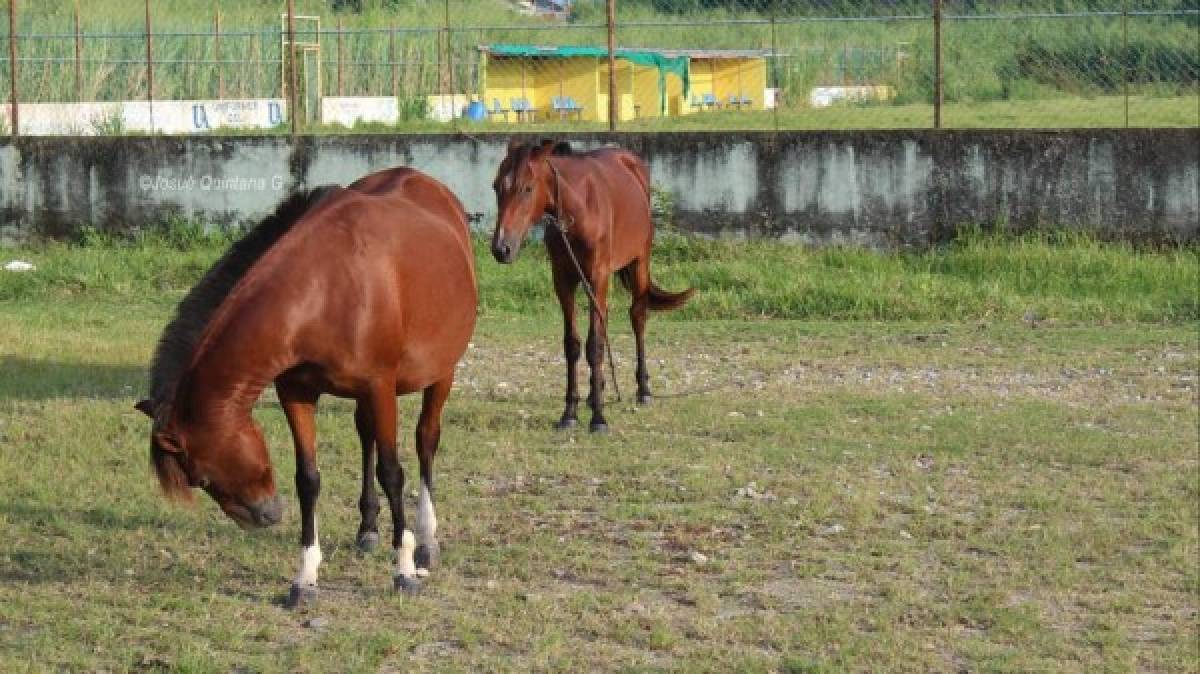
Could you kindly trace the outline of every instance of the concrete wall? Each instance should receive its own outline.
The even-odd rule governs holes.
[[[921,246],[948,238],[959,224],[974,223],[1022,228],[1045,225],[1091,231],[1103,236],[1142,240],[1197,241],[1200,215],[1200,130],[1171,130],[814,132],[578,135],[571,139],[582,148],[614,141],[646,157],[655,184],[671,196],[677,224],[684,230],[722,236],[768,236],[818,244],[851,243],[876,247]],[[485,229],[494,223],[493,177],[509,136],[475,135],[320,136],[291,141],[285,137],[30,138],[0,143],[0,239],[19,239],[35,234],[64,235],[83,222],[109,229],[152,224],[174,215],[220,223],[255,221],[271,211],[288,190],[328,183],[347,183],[378,168],[408,164],[449,184]]]

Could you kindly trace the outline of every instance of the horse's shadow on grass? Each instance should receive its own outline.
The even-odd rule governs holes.
[[[118,553],[112,541],[130,536],[132,532],[149,530],[180,529],[178,525],[159,515],[123,512],[101,505],[78,508],[49,506],[14,501],[0,503],[0,517],[27,531],[17,532],[6,555],[6,563],[0,566],[0,582],[59,583],[75,578],[111,575],[110,580],[118,580],[118,572],[107,573],[101,569],[128,566],[113,559]],[[64,542],[68,550],[62,550]]]
[[[135,366],[31,359],[17,356],[5,356],[0,359],[0,400],[17,400],[34,401],[58,398],[125,399],[137,399],[147,388],[147,368]]]
[[[46,584],[51,585],[101,581],[116,586],[137,586],[139,591],[152,591],[189,585],[209,572],[203,561],[187,559],[196,546],[204,546],[204,541],[178,542],[194,536],[187,530],[195,527],[173,519],[169,510],[158,513],[142,513],[121,511],[114,507],[95,505],[75,508],[0,501],[0,519],[24,525],[28,531],[13,532],[4,555],[0,556],[0,583]],[[246,570],[231,560],[229,571],[217,590],[229,596],[256,602],[283,603],[283,585],[264,585],[264,580],[277,580],[268,573]],[[154,541],[155,532],[167,531],[172,541]],[[290,537],[290,532],[264,531],[265,535]],[[234,531],[230,531],[228,545],[236,544]],[[150,560],[146,559],[146,549],[152,549]],[[263,543],[278,545],[278,540]],[[187,548],[175,550],[176,544]],[[170,556],[160,556],[165,549]]]

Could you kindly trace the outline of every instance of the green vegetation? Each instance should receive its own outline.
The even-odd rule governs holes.
[[[665,233],[656,245],[653,271],[663,287],[697,286],[701,294],[682,311],[661,316],[659,320],[771,318],[817,320],[1021,320],[1028,314],[1059,321],[1200,321],[1200,252],[1191,247],[1141,251],[1125,245],[1101,242],[1080,234],[1030,234],[1018,238],[965,231],[954,244],[936,250],[888,254],[853,248],[814,249],[765,241],[739,242],[698,239]],[[11,252],[38,265],[38,274],[0,274],[0,301],[51,301],[60,299],[170,297],[186,289],[225,247],[226,234],[206,235],[199,227],[178,225],[160,232],[143,233],[131,240],[115,240],[90,230],[83,235],[83,244],[52,243]],[[527,244],[518,263],[501,274],[494,269],[484,240],[476,245],[478,267],[485,272],[481,282],[483,310],[551,316],[556,309],[550,290],[544,247]]]
[[[1127,88],[1141,109],[1130,111],[1133,126],[1200,126],[1200,53],[1195,16],[1169,15],[1042,17],[1015,15],[1005,20],[948,19],[944,29],[945,100],[960,111],[946,116],[947,126],[1004,127],[1119,126],[1125,124],[1123,97]],[[931,116],[922,114],[933,97],[932,26],[928,18],[828,21],[837,14],[903,16],[912,8],[906,3],[821,3],[821,12],[810,11],[812,3],[694,3],[688,4],[620,3],[618,41],[628,47],[764,49],[775,53],[769,68],[785,109],[777,120],[764,115],[672,120],[662,128],[695,128],[695,124],[766,127],[779,121],[783,128],[808,128],[810,121],[841,114],[807,109],[807,93],[813,86],[868,83],[892,87],[896,96],[890,105],[850,107],[857,128],[929,127]],[[601,6],[581,2],[572,23],[548,27],[545,19],[521,16],[504,0],[453,0],[450,4],[450,48],[441,47],[447,13],[443,3],[364,2],[364,11],[335,13],[327,1],[299,0],[298,13],[322,18],[325,92],[337,92],[337,24],[344,25],[342,91],[348,95],[396,95],[404,112],[401,130],[421,130],[426,96],[446,90],[471,93],[480,89],[479,44],[508,42],[601,45],[606,41]],[[219,48],[213,36],[214,4],[211,0],[181,0],[155,17],[156,96],[165,99],[213,98],[221,85],[228,97],[276,96],[280,89],[280,27],[277,2],[220,3],[223,36]],[[108,35],[84,40],[83,100],[130,100],[145,96],[143,18],[140,4],[101,0],[84,4],[83,31]],[[20,87],[26,101],[75,101],[73,10],[69,2],[22,6],[21,32],[46,36],[23,39]],[[1021,3],[1020,11],[1121,10],[1120,3]],[[1014,12],[1018,9],[966,4],[954,8],[964,16],[991,11]],[[775,28],[765,20],[775,11]],[[1176,2],[1169,10],[1190,8]]]
[[[699,285],[695,307],[651,319],[648,342],[655,405],[640,409],[611,400],[609,437],[551,432],[561,405],[560,331],[542,253],[534,245],[511,268],[480,258],[484,310],[447,409],[438,464],[438,518],[445,559],[417,599],[392,594],[385,553],[362,557],[353,550],[360,465],[349,403],[322,400],[320,428],[322,597],[315,610],[298,616],[279,607],[297,561],[298,521],[287,423],[270,395],[257,407],[289,514],[277,530],[243,533],[204,496],[193,509],[164,502],[148,467],[148,422],[132,405],[146,390],[146,363],[174,304],[225,244],[198,228],[177,227],[122,243],[90,231],[83,242],[4,250],[38,264],[38,271],[0,277],[0,671],[663,671],[700,672],[1193,671],[1197,660],[1198,436],[1197,252],[1193,249],[1144,251],[1072,237],[1003,239],[975,233],[937,252],[900,254],[664,238],[655,258],[664,286]],[[612,321],[621,383],[631,385],[633,345],[626,320]],[[418,401],[408,397],[400,408],[407,462],[413,467],[411,431]]]

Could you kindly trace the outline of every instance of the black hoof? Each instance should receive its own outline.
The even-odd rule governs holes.
[[[293,584],[290,589],[288,596],[284,604],[285,608],[293,610],[299,610],[307,608],[316,603],[318,596],[318,588],[314,585],[305,585]]]
[[[653,399],[652,395],[647,393],[645,394],[637,394],[637,404],[645,406],[652,403]]]
[[[590,432],[600,434],[604,434],[608,433],[609,429],[607,423],[603,422],[592,422],[590,425]]]
[[[435,542],[431,544],[421,544],[416,547],[414,554],[414,560],[416,568],[431,571],[435,569],[440,559],[440,545]]]
[[[378,546],[380,538],[378,532],[369,531],[360,533],[357,539],[357,546],[360,551],[364,553],[368,553],[373,551]]]
[[[555,425],[555,429],[560,431],[573,429],[577,427],[579,422],[574,418],[562,418]]]
[[[399,576],[394,576],[394,590],[410,596],[415,596],[420,594],[422,587],[421,581],[415,576],[409,577]]]

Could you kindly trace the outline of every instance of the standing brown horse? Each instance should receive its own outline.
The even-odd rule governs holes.
[[[292,197],[230,250],[187,295],[160,340],[152,368],[152,397],[136,406],[154,419],[150,454],[161,485],[168,495],[190,500],[192,486],[205,490],[229,517],[246,528],[278,524],[283,513],[263,435],[251,417],[252,407],[265,387],[273,381],[295,441],[297,490],[302,514],[301,565],[286,603],[293,607],[315,599],[320,550],[314,513],[321,480],[317,466],[314,416],[318,397],[324,393],[356,400],[355,424],[364,450],[359,545],[368,549],[378,541],[376,518],[380,507],[371,480],[375,471],[393,512],[394,588],[413,594],[437,560],[436,519],[432,502],[432,465],[439,441],[441,412],[475,323],[477,292],[466,214],[458,199],[442,184],[414,170],[399,168],[372,174],[346,188],[326,187]],[[397,456],[397,395],[420,391],[424,396],[415,435],[422,483],[418,504],[415,536],[406,526],[403,504],[404,473]]]
[[[694,288],[674,294],[657,287],[650,278],[650,259],[654,230],[650,207],[649,178],[645,165],[635,154],[615,147],[576,154],[566,142],[545,141],[534,146],[512,141],[493,181],[499,210],[492,246],[494,258],[504,264],[513,262],[529,229],[546,215],[554,216],[557,226],[546,228],[545,242],[550,255],[554,287],[564,318],[564,351],[567,368],[565,408],[557,427],[563,430],[577,425],[578,394],[575,369],[581,350],[574,319],[576,289],[582,280],[592,299],[586,357],[591,370],[589,401],[592,412],[590,431],[601,432],[608,430],[603,413],[603,360],[607,337],[607,293],[610,275],[616,272],[633,297],[630,312],[637,350],[637,401],[643,405],[651,401],[645,357],[644,336],[648,310],[678,309],[694,294]]]

